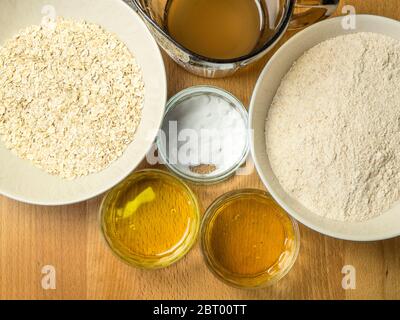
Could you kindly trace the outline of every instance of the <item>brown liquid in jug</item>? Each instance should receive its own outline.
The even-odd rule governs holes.
[[[263,11],[259,3],[255,0],[170,0],[167,6],[166,17],[167,31],[176,41],[184,47],[202,56],[217,59],[231,59],[240,57],[251,53],[255,48],[261,36],[264,23]]]

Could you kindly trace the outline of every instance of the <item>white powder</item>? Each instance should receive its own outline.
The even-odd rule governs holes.
[[[175,165],[181,171],[191,176],[201,176],[203,173],[197,173],[190,168],[200,166],[215,166],[215,170],[213,170],[211,175],[215,176],[223,173],[235,166],[242,158],[247,145],[247,132],[246,121],[237,109],[227,100],[217,95],[209,94],[199,94],[184,100],[172,109],[166,116],[163,127],[163,131],[167,134],[167,141],[165,145],[168,151],[170,163]],[[175,125],[176,127],[176,132],[173,131]]]
[[[331,219],[343,221],[364,221],[380,215],[393,206],[400,196],[400,42],[382,35],[371,33],[360,33],[339,37],[323,42],[307,52],[295,63],[283,80],[270,109],[266,125],[267,152],[274,172],[285,191],[314,213]]]

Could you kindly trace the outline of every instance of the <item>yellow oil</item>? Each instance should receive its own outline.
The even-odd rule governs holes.
[[[145,268],[155,268],[167,266],[181,258],[190,248],[194,242],[199,225],[199,213],[196,199],[189,189],[181,181],[169,174],[161,171],[151,170],[136,173],[109,193],[105,199],[102,208],[102,226],[107,241],[113,250],[124,260],[134,265]]]
[[[169,0],[166,13],[167,31],[174,39],[184,47],[198,54],[209,58],[222,59],[228,59],[237,58],[248,54],[253,51],[260,39],[264,24],[264,16],[262,8],[259,1],[253,0]]]
[[[203,227],[203,246],[210,266],[217,275],[224,280],[238,286],[247,287],[255,287],[265,285],[269,281],[276,280],[283,274],[295,257],[298,244],[296,234],[295,226],[288,216],[271,197],[259,191],[250,191],[228,197],[217,206],[210,215],[207,222]]]

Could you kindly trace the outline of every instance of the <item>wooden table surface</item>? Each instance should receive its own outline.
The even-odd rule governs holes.
[[[28,205],[0,197],[0,298],[6,299],[213,299],[400,299],[400,238],[372,243],[355,243],[337,240],[319,234],[301,225],[301,248],[299,258],[288,276],[275,285],[266,289],[249,291],[230,288],[213,277],[203,261],[198,244],[183,260],[169,268],[157,271],[144,271],[131,268],[114,257],[103,241],[98,224],[98,211],[102,197],[80,204],[62,207],[44,207]],[[247,105],[257,78],[268,57],[231,78],[217,80],[207,80],[190,75],[165,57],[166,66],[169,77],[169,95],[173,94],[189,86],[201,84],[212,84],[231,91]],[[217,197],[228,191],[245,187],[264,188],[257,175],[236,177],[224,183],[209,187],[193,187],[199,198],[203,210]],[[354,5],[358,13],[367,13],[385,16],[400,20],[400,0],[355,0],[342,2],[341,6],[348,4]],[[43,277],[42,268],[47,265],[54,265],[56,273],[56,290],[43,290],[41,283]],[[342,286],[342,267],[350,264],[356,269],[356,289],[344,290]],[[289,34],[282,41],[288,40]]]

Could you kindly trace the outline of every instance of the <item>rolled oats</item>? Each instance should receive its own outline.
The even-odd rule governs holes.
[[[23,31],[0,47],[0,136],[6,147],[22,158],[31,161],[37,166],[51,174],[71,179],[102,171],[121,156],[133,139],[140,122],[144,99],[144,84],[141,69],[127,47],[113,34],[94,24],[63,19],[58,19],[56,28],[51,30],[43,26],[32,26]]]

